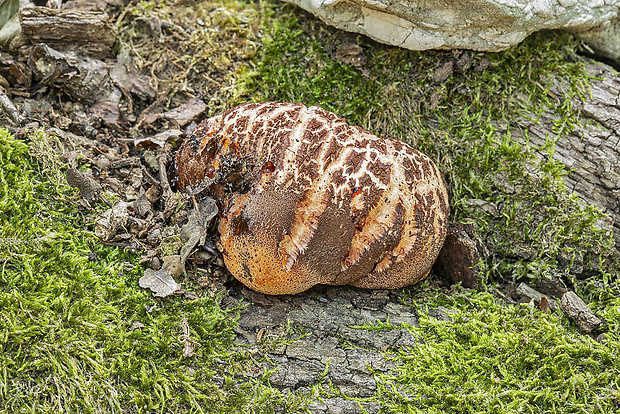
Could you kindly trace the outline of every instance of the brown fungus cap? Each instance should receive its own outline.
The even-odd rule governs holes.
[[[177,155],[178,189],[197,188],[207,179],[211,179],[208,191],[220,200],[223,210],[220,225],[220,244],[227,267],[236,278],[251,288],[267,294],[288,294],[300,292],[320,283],[381,289],[402,287],[419,281],[426,277],[445,239],[449,212],[446,186],[438,169],[428,157],[399,140],[378,137],[358,127],[348,125],[343,119],[317,106],[308,107],[298,104],[268,102],[241,105],[203,122],[184,143]]]

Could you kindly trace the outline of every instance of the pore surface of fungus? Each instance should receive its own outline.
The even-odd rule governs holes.
[[[201,123],[177,152],[178,190],[206,188],[207,193],[218,200],[221,210],[219,228],[221,249],[227,267],[236,278],[252,289],[269,294],[287,294],[301,292],[319,283],[381,289],[402,287],[419,281],[426,277],[445,239],[449,212],[446,186],[438,169],[428,157],[398,139],[378,137],[317,106],[307,107],[301,104],[267,102],[240,105]]]

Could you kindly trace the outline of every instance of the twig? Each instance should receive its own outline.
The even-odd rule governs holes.
[[[17,126],[22,126],[24,123],[24,119],[19,112],[12,102],[4,92],[0,88],[0,106],[1,108]]]
[[[182,333],[179,338],[179,341],[183,343],[184,347],[183,358],[191,357],[195,355],[195,351],[194,346],[198,347],[202,346],[198,342],[190,337],[190,331],[188,322],[187,318],[183,318],[180,324],[181,329]]]
[[[162,153],[159,157],[159,165],[160,181],[162,188],[164,192],[164,196],[169,196],[172,192],[171,188],[169,184],[166,168],[167,157],[167,153]]]

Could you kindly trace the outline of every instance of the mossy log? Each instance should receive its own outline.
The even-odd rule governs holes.
[[[529,145],[541,159],[549,156],[549,142],[554,143],[552,158],[564,165],[569,172],[565,179],[566,187],[575,193],[586,204],[595,206],[609,216],[597,224],[603,229],[613,231],[616,255],[620,256],[620,75],[611,66],[591,61],[584,66],[590,80],[589,89],[580,97],[572,98],[570,104],[579,110],[580,115],[579,124],[568,134],[557,134],[557,116],[550,111],[544,111],[541,116],[521,117],[516,121],[520,128],[511,130],[512,137],[523,144]],[[553,83],[547,92],[559,103],[564,104],[565,95],[561,84]]]

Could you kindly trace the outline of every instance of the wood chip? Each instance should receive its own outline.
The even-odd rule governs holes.
[[[568,291],[561,297],[561,308],[568,318],[572,320],[582,332],[590,334],[599,330],[602,324],[602,320],[597,317],[589,308],[585,302],[573,291]]]

